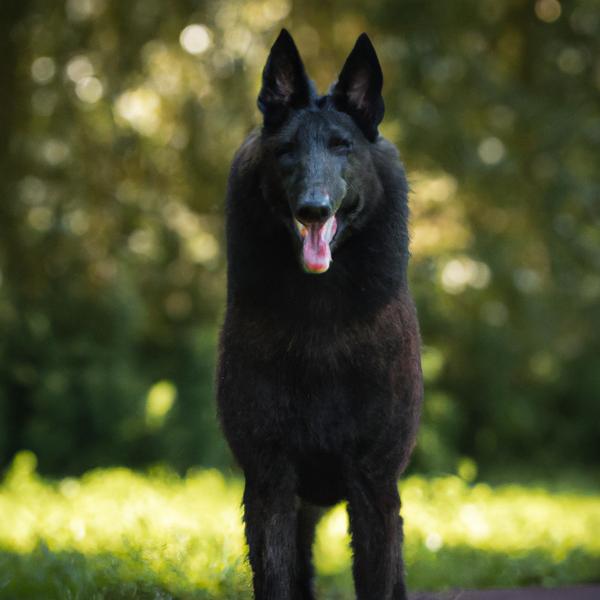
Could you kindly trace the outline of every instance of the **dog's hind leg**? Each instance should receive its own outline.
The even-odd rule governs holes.
[[[246,536],[249,548],[249,558],[253,573],[254,600],[295,600],[296,558],[297,504],[295,493],[295,472],[287,465],[270,457],[272,461],[266,469],[250,473],[246,472],[246,482],[243,501]]]
[[[323,509],[308,503],[302,502],[298,511],[297,524],[297,565],[296,569],[297,585],[297,596],[298,600],[315,600],[314,583],[314,571],[312,559],[312,551],[315,535],[316,526],[323,513]]]
[[[400,502],[395,478],[384,481],[377,481],[356,472],[349,482],[348,501],[348,509],[354,558],[353,569],[357,600],[406,600],[406,593],[403,581],[403,572],[401,554],[402,522],[399,514]]]

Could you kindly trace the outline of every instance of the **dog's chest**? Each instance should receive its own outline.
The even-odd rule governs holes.
[[[303,452],[309,451],[341,453],[362,439],[366,431],[372,430],[372,423],[381,422],[381,417],[393,402],[394,391],[391,386],[389,374],[373,360],[342,355],[332,356],[314,355],[302,361],[282,361],[273,389],[271,423],[283,446]]]
[[[400,338],[393,326],[379,322],[365,322],[346,325],[331,323],[299,322],[259,319],[255,320],[240,315],[241,319],[228,322],[228,331],[236,331],[236,336],[225,336],[224,356],[228,360],[227,377],[230,382],[227,398],[227,413],[248,415],[243,420],[253,432],[252,436],[271,440],[292,451],[343,452],[387,423],[397,396],[393,376]],[[246,428],[235,416],[237,427]]]

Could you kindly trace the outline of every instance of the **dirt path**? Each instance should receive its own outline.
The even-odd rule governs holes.
[[[530,588],[507,590],[469,591],[456,591],[432,595],[422,594],[418,594],[411,596],[411,600],[600,600],[600,586],[577,586],[556,589],[534,588]]]

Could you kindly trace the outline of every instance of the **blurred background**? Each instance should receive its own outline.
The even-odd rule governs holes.
[[[0,465],[5,468],[20,449],[32,450],[44,475],[63,476],[110,464],[141,468],[160,462],[182,472],[193,466],[233,466],[216,424],[213,389],[216,338],[224,303],[223,199],[228,169],[234,151],[259,118],[255,100],[267,51],[282,26],[289,28],[320,91],[326,91],[361,31],[370,33],[385,72],[386,117],[381,132],[398,146],[411,182],[412,286],[420,314],[427,391],[424,417],[412,471],[427,474],[463,472],[465,478],[552,478],[559,472],[595,474],[600,454],[600,3],[596,0],[458,0],[454,2],[378,0],[369,1],[215,0],[65,0],[2,0],[0,27],[0,384]]]

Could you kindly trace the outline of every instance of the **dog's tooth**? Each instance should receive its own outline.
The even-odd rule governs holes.
[[[333,227],[334,219],[336,217],[331,216],[328,220],[326,224],[325,232],[327,240],[330,241],[332,236]]]
[[[307,232],[307,228],[300,222],[296,219],[294,219],[294,222],[297,229],[301,236],[301,237],[305,237]]]

